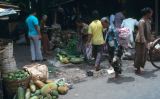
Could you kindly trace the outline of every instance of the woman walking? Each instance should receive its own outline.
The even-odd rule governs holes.
[[[113,29],[112,25],[109,24],[109,22],[108,18],[104,17],[101,19],[101,20],[104,30],[105,28],[104,33],[104,37],[106,45],[107,45],[109,57],[108,58],[110,66],[113,67],[113,68],[115,72],[115,78],[118,78],[122,71],[121,66],[122,65],[121,62],[121,56],[123,55],[123,51],[121,46],[119,45],[118,40],[118,35],[114,28]]]

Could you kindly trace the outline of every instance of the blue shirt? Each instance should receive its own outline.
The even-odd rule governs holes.
[[[35,16],[31,15],[26,19],[26,21],[28,28],[29,32],[28,30],[28,35],[31,36],[37,36],[38,34],[38,32],[35,28],[36,25],[40,26],[39,25],[39,24],[38,20]]]

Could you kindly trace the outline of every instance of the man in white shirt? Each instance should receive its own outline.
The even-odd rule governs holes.
[[[135,27],[136,26],[138,26],[138,21],[136,19],[132,18],[126,18],[128,19],[124,19],[121,25],[121,27],[124,27],[129,29],[130,30],[129,37],[130,42],[132,46],[133,47],[135,43],[134,42],[133,31],[134,33]]]

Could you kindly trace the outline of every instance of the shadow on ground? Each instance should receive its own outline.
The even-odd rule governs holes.
[[[141,75],[138,75],[142,77],[143,77],[147,79],[154,78],[158,77],[157,76],[155,73],[159,71],[160,71],[159,69],[153,69],[155,70],[147,71],[143,71],[145,72]]]
[[[135,78],[131,77],[123,76],[118,77],[120,78],[108,78],[107,83],[111,83],[120,84],[128,82],[132,82],[135,81]]]

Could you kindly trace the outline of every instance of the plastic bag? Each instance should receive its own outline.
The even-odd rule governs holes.
[[[86,55],[87,59],[90,59],[88,60],[92,59],[92,45],[90,43],[90,45],[86,47]]]

